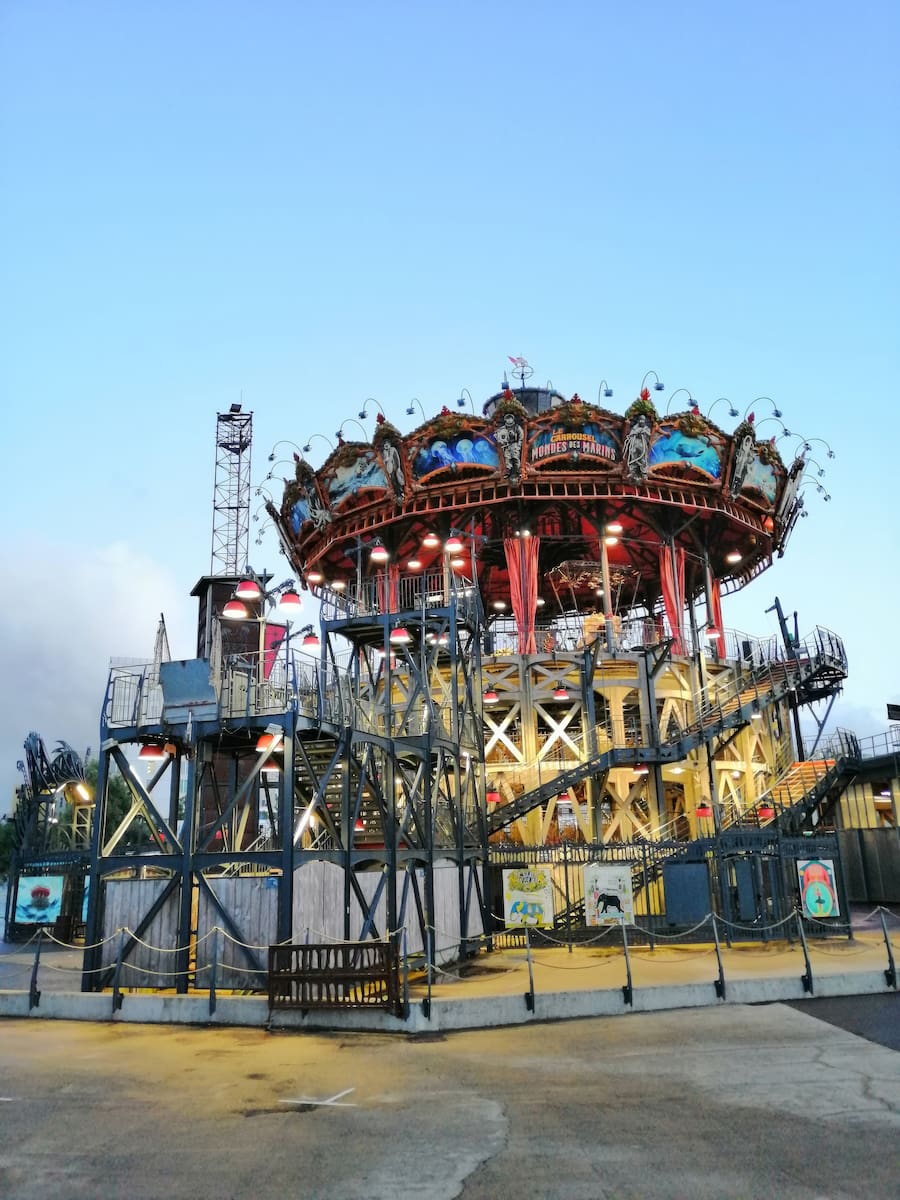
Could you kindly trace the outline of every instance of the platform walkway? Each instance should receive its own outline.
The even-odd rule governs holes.
[[[424,1035],[457,1029],[486,1028],[600,1016],[701,1007],[898,992],[896,967],[900,962],[900,905],[852,913],[853,938],[809,940],[806,952],[799,940],[721,945],[718,957],[715,942],[629,947],[604,945],[602,938],[590,944],[534,945],[479,955],[447,970],[435,969],[430,983],[422,974],[411,978],[408,989],[408,1017],[404,1020],[378,1010],[269,1012],[266,996],[199,992],[186,995],[145,990],[121,991],[117,1009],[113,992],[81,993],[82,950],[43,943],[37,975],[38,1004],[34,1005],[31,987],[35,946],[0,943],[0,1016],[147,1023],[234,1025],[290,1029],[339,1029]],[[882,927],[882,915],[889,934],[886,941]]]

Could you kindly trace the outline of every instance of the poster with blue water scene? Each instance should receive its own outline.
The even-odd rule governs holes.
[[[332,468],[327,483],[328,494],[332,507],[336,508],[353,495],[361,491],[371,489],[386,489],[387,483],[383,469],[373,450],[361,450],[358,457],[352,462]]]
[[[60,917],[63,886],[65,877],[61,875],[47,875],[33,876],[21,875],[18,880],[14,921],[18,924],[52,924]]]
[[[499,463],[498,452],[492,441],[485,436],[464,431],[446,438],[438,438],[422,446],[417,452],[412,467],[414,476],[420,480],[438,471],[457,471],[462,468],[481,467],[496,471]]]
[[[618,445],[612,433],[595,423],[588,423],[580,427],[571,427],[559,424],[539,432],[531,443],[528,455],[529,462],[533,465],[539,465],[551,459],[565,457],[598,465],[613,465],[619,458]]]
[[[722,472],[722,463],[720,451],[715,442],[705,435],[690,436],[675,427],[663,425],[651,447],[649,455],[649,465],[651,469],[669,466],[688,467],[703,473],[712,481],[719,480]]]
[[[504,920],[507,928],[526,926],[552,928],[554,916],[552,882],[549,870],[538,866],[509,869],[503,871],[504,907]]]

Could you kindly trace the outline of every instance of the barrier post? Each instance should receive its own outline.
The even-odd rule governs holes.
[[[622,988],[624,1003],[629,1006],[633,1007],[633,994],[632,977],[627,932],[627,927],[624,921],[622,923],[622,932],[623,944],[626,967],[626,983]]]
[[[722,956],[716,921],[716,914],[712,912],[711,917],[717,959],[719,972],[718,977],[714,982],[716,996],[720,999],[724,1000],[726,996],[726,989]]]
[[[403,1011],[403,1019],[408,1021],[409,1013],[409,972],[407,930],[404,925],[402,932],[403,956],[403,991],[402,995]]]
[[[209,996],[209,1016],[212,1017],[216,1010],[217,998],[216,993],[218,950],[218,927],[214,927],[212,931]]]
[[[799,909],[795,909],[795,914],[804,956],[806,971],[801,977],[801,981],[803,985],[804,991],[810,994],[814,992],[812,971],[805,934]]]
[[[568,949],[569,954],[573,954],[572,929],[572,904],[569,885],[568,854],[567,847],[567,842],[563,841],[562,845],[564,874],[564,883],[566,899],[566,918]]]
[[[535,1005],[535,997],[531,951],[530,934],[530,927],[525,925],[526,945],[526,952],[529,980],[529,990],[525,995],[525,1000],[527,1011],[534,1012]]]
[[[113,981],[112,1010],[113,1014],[122,1008],[123,1001],[123,997],[120,987],[120,978],[123,961],[123,955],[126,931],[124,928],[120,930],[120,936]]]
[[[428,1021],[431,1017],[431,1001],[432,981],[431,958],[431,928],[427,927],[425,932],[426,934],[426,970],[427,994],[422,1003],[423,1014]]]
[[[41,994],[37,987],[38,972],[43,934],[43,928],[38,928],[35,957],[31,974],[29,993],[29,1011],[34,1008],[39,1006]]]
[[[879,913],[888,959],[888,968],[885,969],[884,974],[888,985],[896,990],[897,987],[897,976],[893,953],[884,914],[885,911],[883,907],[879,907]]]

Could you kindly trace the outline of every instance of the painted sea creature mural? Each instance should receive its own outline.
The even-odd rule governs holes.
[[[708,434],[688,435],[676,426],[663,424],[649,451],[648,462],[651,470],[669,467],[681,469],[690,468],[700,472],[712,482],[721,478],[722,466],[720,451]]]
[[[498,451],[490,440],[482,435],[464,429],[458,433],[442,438],[436,438],[420,447],[412,463],[412,473],[417,480],[422,480],[438,471],[457,471],[464,467],[482,467],[495,470],[499,462]]]

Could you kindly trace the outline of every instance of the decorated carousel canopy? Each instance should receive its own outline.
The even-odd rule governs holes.
[[[482,415],[445,408],[405,434],[379,414],[371,442],[341,442],[318,469],[297,455],[295,477],[287,482],[282,502],[268,506],[294,570],[308,588],[349,590],[364,577],[448,570],[478,585],[487,615],[508,605],[594,605],[605,571],[618,608],[659,610],[669,596],[683,604],[706,589],[734,590],[765,569],[783,548],[803,501],[797,498],[803,455],[787,471],[772,440],[759,439],[752,413],[730,434],[700,414],[695,404],[686,412],[659,415],[646,389],[622,415],[545,388],[504,389],[484,402]],[[372,561],[371,549],[378,547],[381,561]]]

